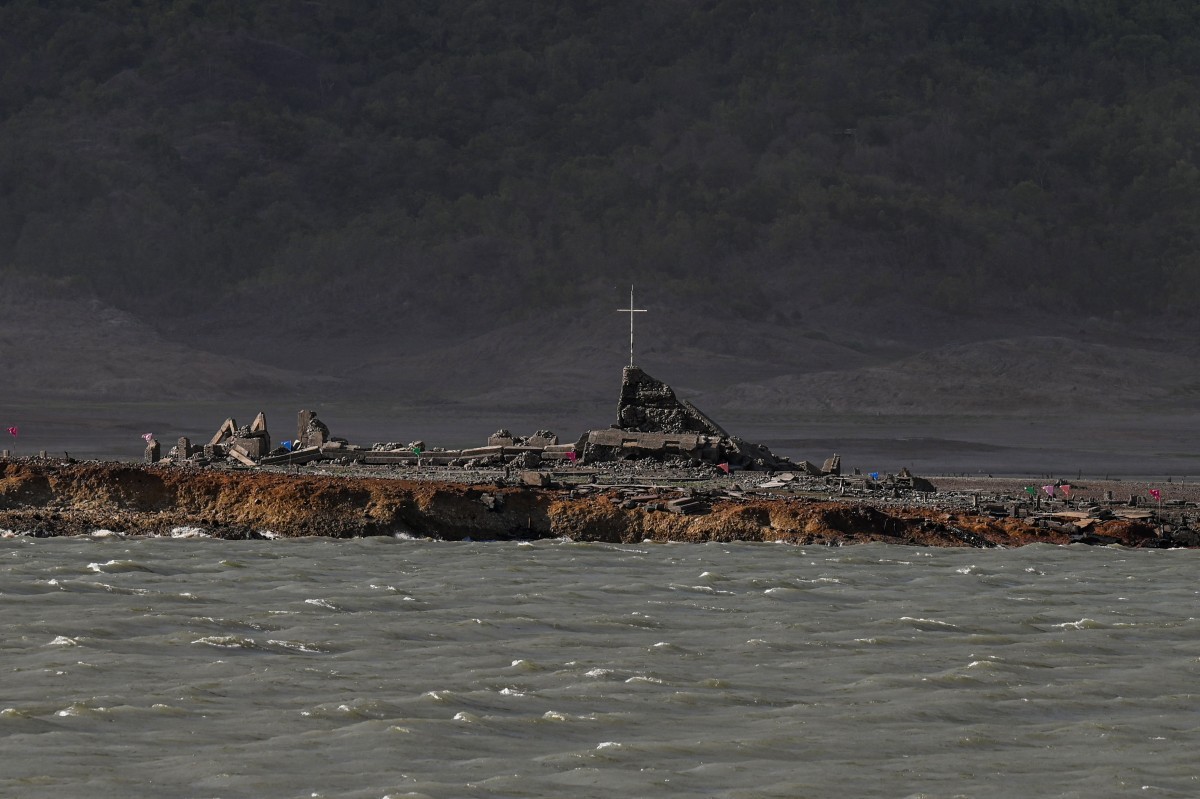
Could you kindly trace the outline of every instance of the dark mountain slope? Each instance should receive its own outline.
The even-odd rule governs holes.
[[[0,264],[22,272],[77,277],[115,303],[131,307],[146,298],[206,311],[230,294],[291,304],[334,288],[338,301],[373,308],[415,307],[431,315],[465,307],[511,317],[574,301],[594,278],[641,276],[671,297],[726,296],[731,315],[787,310],[778,289],[869,302],[898,294],[949,309],[1027,299],[1105,314],[1121,309],[1185,308],[1200,297],[1195,235],[1200,217],[1200,175],[1192,152],[1200,113],[1200,11],[1187,2],[1051,2],[775,4],[679,1],[658,3],[404,2],[234,4],[12,2],[0,10]]]
[[[1068,370],[1060,386],[1086,385],[1079,408],[1186,400],[1192,390],[1180,375],[1195,356],[1193,310],[1200,299],[1200,176],[1194,144],[1200,125],[1200,10],[1179,0],[1083,4],[1072,1],[763,3],[744,0],[636,2],[288,2],[264,3],[13,1],[0,6],[0,279],[10,298],[9,390],[68,390],[54,375],[76,370],[76,393],[147,392],[137,357],[101,354],[144,348],[175,391],[233,392],[246,371],[264,376],[248,390],[344,391],[438,402],[450,397],[515,406],[604,397],[625,358],[622,307],[630,281],[647,307],[639,364],[724,406],[879,408],[893,396],[968,410],[1043,401],[1048,394],[1017,390],[1024,373],[976,374],[977,363],[1030,345],[1042,370]],[[109,334],[100,312],[138,325],[95,351],[69,346],[91,328]],[[1093,404],[1136,361],[1134,387]],[[973,400],[927,390],[928,383],[976,386]],[[22,330],[64,339],[51,360]],[[16,311],[60,291],[32,317]],[[328,374],[346,383],[304,382]]]

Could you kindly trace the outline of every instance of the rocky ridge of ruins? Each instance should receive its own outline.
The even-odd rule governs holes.
[[[815,476],[840,472],[836,456],[822,470],[809,463],[796,464],[763,446],[729,435],[722,427],[688,401],[679,399],[669,385],[652,377],[636,366],[624,367],[615,424],[608,428],[586,431],[574,442],[562,444],[556,434],[544,429],[527,436],[516,436],[506,429],[497,430],[481,447],[455,449],[427,447],[424,441],[377,443],[367,448],[334,436],[312,410],[299,411],[295,438],[273,448],[264,415],[260,412],[250,426],[239,427],[233,418],[226,419],[206,445],[196,445],[182,437],[164,457],[157,439],[147,443],[145,463],[204,465],[230,461],[248,467],[310,464],[323,461],[370,466],[445,466],[469,469],[501,467],[535,469],[567,465],[574,467],[644,459],[724,471],[764,471],[798,469]]]
[[[117,534],[225,537],[408,535],[441,538],[534,539],[552,537],[584,541],[766,541],[834,545],[874,541],[929,546],[1012,546],[1034,543],[1118,544],[1141,547],[1200,547],[1200,490],[1153,506],[1138,494],[1116,498],[1130,483],[1098,483],[1044,496],[1015,481],[943,478],[944,490],[904,469],[894,475],[843,474],[837,454],[817,466],[780,457],[766,447],[737,439],[663,383],[635,367],[624,369],[616,423],[565,444],[547,429],[522,437],[500,429],[481,447],[452,450],[426,446],[423,441],[358,446],[338,437],[310,410],[299,411],[295,438],[274,447],[264,413],[244,427],[228,417],[204,445],[180,437],[164,457],[158,440],[148,441],[144,464],[54,462],[45,456],[27,459],[0,458],[0,536]]]

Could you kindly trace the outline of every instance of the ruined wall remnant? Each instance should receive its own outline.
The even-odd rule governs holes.
[[[796,467],[788,459],[776,455],[767,447],[730,436],[722,427],[687,401],[677,398],[670,386],[648,375],[636,366],[624,367],[618,410],[618,423],[607,430],[589,430],[575,447],[582,452],[585,462],[645,458],[659,459],[682,458],[697,463],[705,462],[725,468],[767,469]]]
[[[668,385],[648,375],[636,366],[624,367],[617,416],[617,427],[624,431],[654,433],[693,433],[728,437],[728,435],[719,425],[688,402],[679,400]]]
[[[314,446],[320,446],[328,442],[331,438],[329,428],[317,418],[316,412],[308,410],[300,410],[298,414],[297,436],[298,448],[302,449]]]

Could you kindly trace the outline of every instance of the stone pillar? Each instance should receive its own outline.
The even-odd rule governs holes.
[[[157,463],[160,459],[161,451],[161,444],[155,439],[151,439],[146,447],[144,455],[144,463],[151,464]]]
[[[308,428],[310,423],[315,416],[315,412],[307,410],[298,411],[297,432],[296,440],[297,438],[300,448],[308,447]]]
[[[183,460],[189,457],[191,453],[191,445],[189,437],[180,437],[177,442],[177,458]]]

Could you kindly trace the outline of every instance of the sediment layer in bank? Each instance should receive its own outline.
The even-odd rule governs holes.
[[[120,463],[62,463],[21,460],[0,462],[0,529],[16,534],[42,536],[91,535],[100,529],[128,535],[170,536],[184,531],[224,538],[402,535],[452,540],[569,538],[580,541],[774,542],[839,545],[874,541],[923,546],[1018,546],[1033,543],[1067,544],[1076,541],[1157,547],[1195,544],[1195,534],[1186,528],[1170,536],[1150,520],[1115,519],[1096,523],[1084,536],[1019,518],[995,518],[978,511],[927,500],[920,506],[796,497],[734,497],[696,492],[683,502],[629,501],[628,490],[574,487],[522,487],[368,477],[151,467]]]

